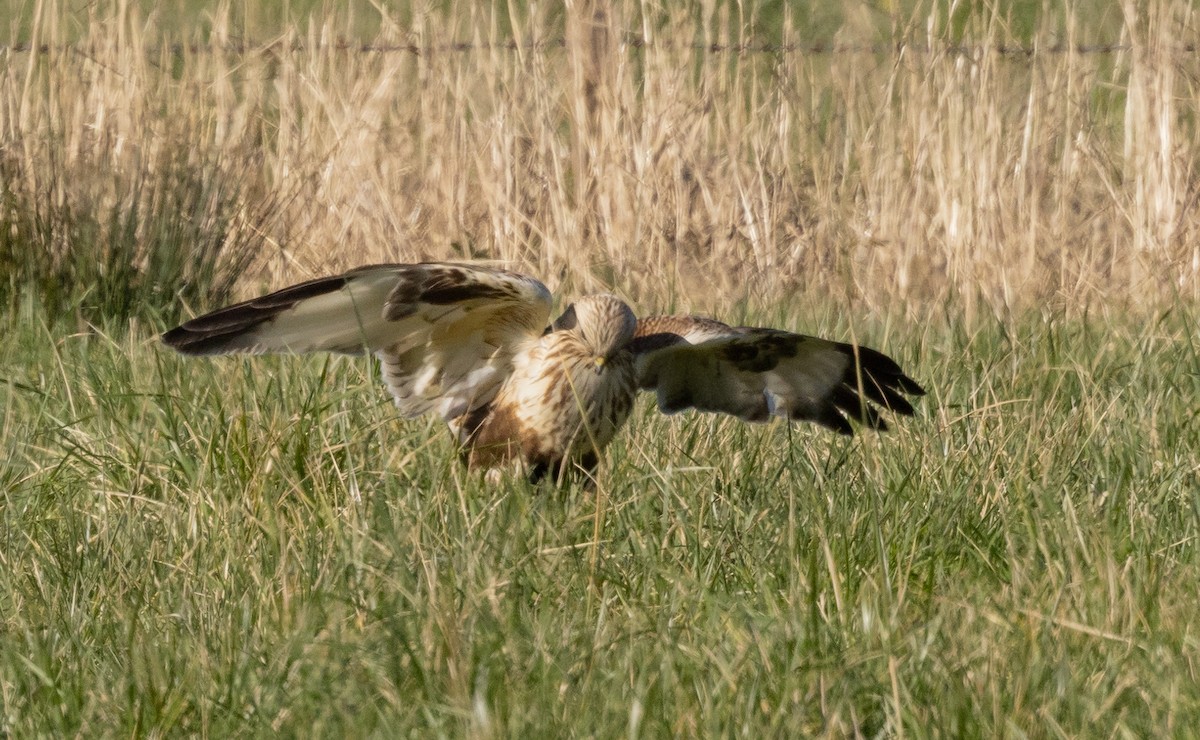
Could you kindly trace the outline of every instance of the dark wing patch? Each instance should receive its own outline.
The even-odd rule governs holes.
[[[421,304],[445,306],[475,300],[508,300],[521,298],[521,294],[508,283],[501,281],[486,282],[479,279],[479,271],[448,263],[423,263],[398,272],[396,285],[388,295],[384,307],[384,319],[395,321],[416,314]],[[491,270],[492,275],[510,276],[519,280],[526,279],[522,276],[500,270]]]
[[[738,332],[728,343],[718,349],[719,356],[741,371],[760,373],[772,370],[782,361],[796,356],[798,349],[796,339],[803,339],[798,335],[771,329],[741,328],[732,330]]]

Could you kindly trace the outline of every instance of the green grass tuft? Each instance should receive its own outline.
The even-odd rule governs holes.
[[[204,300],[227,301],[236,282],[261,247],[259,240],[234,228],[245,220],[266,221],[278,207],[279,197],[247,208],[244,188],[216,162],[202,164],[191,162],[187,151],[167,151],[134,173],[95,174],[100,182],[80,183],[78,176],[56,162],[49,163],[49,170],[38,172],[31,187],[0,187],[0,305],[15,311],[26,294],[45,308],[43,316],[70,317],[80,326],[156,316],[181,302],[194,305]],[[9,184],[26,180],[27,175],[0,157],[0,180]]]

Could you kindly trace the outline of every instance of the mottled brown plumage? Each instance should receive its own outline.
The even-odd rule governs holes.
[[[449,423],[471,467],[490,468],[515,458],[523,461],[532,479],[561,474],[573,465],[589,472],[629,416],[639,388],[655,392],[660,410],[670,414],[689,408],[727,413],[755,423],[774,417],[812,421],[845,434],[854,432],[847,417],[881,430],[888,427],[872,403],[902,415],[914,412],[902,394],[921,395],[925,392],[889,358],[875,350],[772,329],[729,326],[707,318],[659,315],[639,320],[625,303],[611,294],[582,297],[548,327],[551,297],[544,285],[528,276],[464,262],[366,266],[339,276],[310,281],[193,319],[162,335],[164,343],[188,355],[285,352],[374,353],[380,360],[383,379],[405,416],[436,413]]]

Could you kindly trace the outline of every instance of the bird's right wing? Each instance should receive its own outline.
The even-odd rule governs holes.
[[[769,328],[732,327],[713,320],[687,316],[657,316],[639,320],[637,331],[629,349],[634,353],[639,388],[655,392],[660,410],[669,415],[688,408],[730,414],[751,422],[765,422],[775,415],[791,420],[808,420],[847,435],[854,431],[846,416],[880,430],[888,427],[872,403],[899,414],[910,415],[914,409],[902,394],[922,395],[925,391],[902,371],[895,361],[878,351],[866,347],[841,343]]]
[[[195,318],[163,334],[162,341],[182,353],[193,355],[331,352],[349,354],[373,351],[381,360],[384,380],[403,414],[414,416],[433,411],[449,421],[490,401],[510,373],[512,357],[522,343],[540,335],[548,320],[552,296],[541,282],[524,275],[468,263],[423,263],[368,266],[337,276],[313,280]]]

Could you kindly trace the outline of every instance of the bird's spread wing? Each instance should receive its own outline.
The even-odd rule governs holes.
[[[678,316],[663,316],[641,319],[630,347],[636,358],[639,387],[656,392],[659,409],[669,414],[689,408],[730,414],[749,421],[767,421],[772,415],[794,420],[809,420],[847,435],[853,432],[847,416],[878,430],[888,428],[872,403],[901,414],[913,414],[913,407],[901,394],[922,395],[925,391],[890,358],[873,349],[771,329],[729,326],[709,319]]]
[[[314,280],[198,317],[162,335],[163,342],[187,355],[324,351],[349,354],[373,352],[382,360],[383,377],[402,412],[413,417],[433,410],[449,421],[490,401],[511,370],[511,357],[523,341],[539,336],[549,317],[552,296],[544,285],[531,277],[477,265],[454,263],[365,266],[339,276]]]

